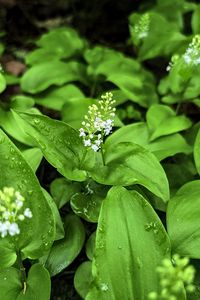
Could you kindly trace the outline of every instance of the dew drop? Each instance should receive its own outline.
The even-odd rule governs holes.
[[[105,292],[108,291],[109,287],[108,289],[108,284],[106,283],[101,283],[100,287],[101,291]]]
[[[34,124],[37,125],[41,122],[40,121],[39,119],[34,119]]]

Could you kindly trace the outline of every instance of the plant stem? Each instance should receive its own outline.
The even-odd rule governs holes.
[[[21,272],[22,281],[23,285],[23,294],[25,294],[27,286],[26,283],[26,274],[22,259],[20,249],[17,253],[17,260],[19,268],[19,269]]]

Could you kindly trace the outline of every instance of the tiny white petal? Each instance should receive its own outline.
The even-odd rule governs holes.
[[[17,223],[11,223],[8,229],[9,234],[12,236],[13,236],[20,233],[20,230]]]
[[[28,218],[32,218],[32,213],[30,209],[28,208],[26,208],[24,212],[24,216]]]
[[[100,148],[96,145],[92,145],[91,147],[96,153],[99,149]]]

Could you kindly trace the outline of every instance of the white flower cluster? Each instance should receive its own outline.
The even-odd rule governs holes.
[[[133,31],[132,33],[139,39],[143,39],[147,37],[148,35],[150,23],[150,18],[148,13],[146,13],[142,15],[139,20],[137,24],[134,26]]]
[[[192,41],[189,45],[184,54],[180,56],[176,54],[177,55],[173,55],[171,61],[167,67],[166,70],[169,71],[177,64],[179,67],[180,69],[184,64],[184,66],[191,67],[196,66],[200,64],[200,35],[195,35]]]
[[[188,65],[196,65],[200,64],[200,35],[195,35],[192,41],[189,45],[189,46],[183,56],[184,62]]]
[[[3,190],[0,190],[0,234],[2,238],[3,238],[8,235],[13,236],[17,235],[20,233],[20,229],[18,223],[18,221],[22,221],[26,218],[32,218],[32,213],[29,207],[23,210],[24,201],[25,201],[24,197],[20,194],[20,192],[14,190],[14,188],[10,187],[4,187]]]
[[[160,276],[160,281],[161,291],[159,294],[156,292],[151,292],[149,295],[149,299],[154,300],[180,300],[179,296],[185,286],[186,291],[192,293],[195,289],[193,282],[195,274],[195,270],[193,266],[189,264],[189,258],[181,258],[176,253],[173,257],[172,261],[169,259],[164,259],[161,266],[156,269]]]
[[[84,146],[91,148],[92,150],[96,152],[101,148],[101,144],[103,143],[103,137],[109,135],[111,132],[114,124],[115,108],[113,108],[113,104],[115,103],[115,100],[111,100],[113,96],[111,92],[107,92],[106,94],[101,96],[101,99],[96,106],[96,104],[89,106],[88,111],[88,115],[85,115],[85,121],[82,122],[83,127],[79,129],[80,134],[79,134],[83,139]]]

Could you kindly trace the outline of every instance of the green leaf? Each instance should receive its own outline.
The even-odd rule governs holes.
[[[12,96],[12,101],[10,107],[15,110],[26,111],[28,109],[32,108],[34,106],[35,102],[33,98],[27,96],[21,95],[17,95],[13,97]]]
[[[164,105],[156,104],[150,107],[147,113],[147,124],[151,134],[150,137],[150,141],[152,141],[161,136],[167,135],[181,131],[189,128],[192,124],[192,123],[189,119],[184,116],[176,116],[176,113],[169,107]]]
[[[57,61],[61,59],[62,54],[56,53],[53,52],[52,49],[48,49],[40,48],[32,51],[26,55],[25,60],[27,65],[35,65],[40,64],[46,62],[53,61],[57,60]]]
[[[39,264],[34,264],[29,271],[28,275],[27,284],[27,288],[25,294],[22,290],[16,299],[17,300],[33,300],[37,299],[38,300],[49,300],[50,298],[51,285],[50,278],[48,271],[40,264],[38,263]],[[5,300],[7,300],[6,297]],[[15,299],[14,297],[13,300]]]
[[[200,5],[197,5],[192,15],[191,26],[192,26],[192,30],[194,34],[199,34],[200,22]]]
[[[17,256],[12,244],[10,244],[8,240],[2,239],[0,243],[0,269],[3,268],[7,268],[12,266],[15,262],[17,258]]]
[[[27,280],[26,285],[26,289],[24,293],[23,283],[21,279],[21,272],[14,268],[9,268],[0,270],[0,281],[1,299],[4,300],[48,300],[50,299],[50,278],[48,273],[46,269],[42,265],[38,264],[34,264],[29,271]]]
[[[56,168],[62,175],[71,180],[84,181],[86,177],[86,172],[81,169],[81,161],[83,160],[86,150],[82,143],[82,141],[79,136],[79,133],[71,127],[64,123],[56,120],[51,119],[45,116],[26,114],[20,114],[27,123],[27,124],[31,125],[31,135],[37,143],[41,149],[44,156],[50,164]]]
[[[199,129],[195,140],[194,147],[194,158],[196,167],[199,174],[200,176],[200,129]]]
[[[85,81],[85,68],[82,64],[75,61],[71,61],[66,63],[58,61],[49,61],[51,62],[46,62],[36,65],[32,67],[27,71],[25,73],[22,77],[21,82],[21,87],[23,91],[28,92],[34,94],[43,91],[52,85],[56,85],[60,86],[66,83],[79,80]]]
[[[20,271],[16,269],[11,267],[12,268],[0,269],[0,286],[1,294],[0,296],[2,300],[12,300],[17,299],[18,296],[21,290],[22,290],[21,273]]]
[[[80,52],[84,47],[85,43],[83,39],[81,39],[75,30],[71,28],[67,27],[59,27],[61,28],[57,28],[53,29],[47,33],[43,34],[41,38],[37,41],[37,45],[40,47],[44,48],[44,49],[52,52],[55,56],[59,56],[61,58],[67,58]]]
[[[81,190],[81,186],[80,183],[70,181],[64,178],[57,178],[51,183],[50,187],[50,191],[53,198],[58,208],[60,208],[70,201],[71,197],[77,193]]]
[[[154,103],[158,101],[156,92],[155,91],[155,84],[154,79],[151,73],[144,70],[136,60],[126,57],[119,52],[103,47],[95,47],[95,48],[87,50],[85,54],[86,59],[89,63],[88,70],[89,75],[92,75],[96,80],[103,81],[102,76],[103,75],[107,81],[114,83],[130,100],[139,104],[144,107],[147,107]]]
[[[45,253],[51,245],[54,239],[55,233],[55,226],[52,214],[51,209],[46,201],[40,188],[40,185],[31,168],[25,160],[20,152],[4,133],[0,129],[0,146],[1,150],[0,153],[1,169],[2,171],[0,188],[7,187],[13,187],[21,193],[26,200],[25,203],[25,208],[28,207],[31,209],[33,216],[31,219],[25,220],[19,225],[21,231],[18,237],[18,248],[23,252],[24,256],[34,259],[39,257]]]
[[[90,98],[82,98],[70,99],[71,98],[67,99],[65,105],[64,105],[61,113],[62,115],[62,120],[71,126],[76,129],[78,129],[83,126],[81,124],[85,115],[88,113],[88,107],[93,104],[97,103],[97,100]]]
[[[105,144],[105,148],[107,149],[111,146],[120,142],[133,142],[145,148],[150,151],[160,160],[161,160],[167,157],[172,156],[178,153],[183,153],[188,154],[192,152],[192,148],[187,144],[183,137],[179,134],[175,134],[168,136],[159,138],[151,142],[149,141],[150,137],[149,131],[145,123],[138,123],[130,124],[119,129],[115,131],[112,135],[108,137]]]
[[[89,222],[98,222],[98,219],[101,206],[104,196],[96,194],[96,193],[89,194],[87,195],[83,193],[78,193],[73,196],[72,197],[70,202],[72,210],[73,210],[75,214],[81,217],[85,220]]]
[[[30,149],[23,150],[21,151],[24,157],[34,172],[34,174],[37,170],[42,160],[43,156],[42,152],[41,151],[39,148],[28,148]]]
[[[97,231],[95,252],[93,261],[92,270],[94,281],[90,291],[85,300],[112,300],[119,299],[144,300],[148,299],[149,292],[159,290],[158,276],[156,269],[164,257],[168,257],[170,253],[170,243],[168,237],[162,224],[152,207],[140,194],[135,191],[130,192],[121,187],[113,187],[109,192],[107,197],[103,203],[99,219]]]
[[[59,211],[54,201],[50,195],[46,190],[42,189],[44,195],[47,202],[51,208],[53,217],[54,217],[54,222],[56,226],[56,231],[55,240],[58,240],[63,238],[65,234],[64,231],[63,223],[61,217],[59,213]]]
[[[1,93],[5,90],[6,86],[6,81],[4,76],[0,73],[0,93]]]
[[[93,179],[99,183],[109,185],[122,185],[126,186],[134,184],[139,184],[145,187],[153,193],[165,201],[167,201],[169,197],[169,193],[168,182],[164,171],[155,156],[147,150],[140,146],[136,144],[127,142],[123,142],[111,146],[106,150],[105,155],[105,166],[101,165],[97,162],[95,166],[90,172]]]
[[[77,269],[74,278],[74,286],[78,294],[84,299],[89,291],[90,285],[92,281],[92,263],[89,261],[84,261]]]
[[[79,254],[83,246],[85,238],[85,232],[84,227],[82,223],[79,218],[73,215],[67,215],[64,220],[65,237],[61,240],[55,242],[52,247],[45,263],[45,266],[48,270],[52,276],[53,276],[59,273],[64,269],[70,265]]]
[[[188,256],[194,258],[200,258],[200,249],[199,251],[200,235],[199,219],[200,209],[200,196],[199,198],[200,190],[200,180],[189,182],[180,188],[176,194],[169,202],[167,210],[167,227],[172,246],[173,253],[177,253],[183,256]]]
[[[179,49],[181,44],[186,40],[185,36],[180,33],[177,25],[172,22],[168,20],[162,15],[158,13],[154,12],[149,12],[150,19],[150,23],[149,27],[148,34],[142,41],[139,51],[139,56],[140,60],[144,60],[151,59],[157,56],[164,56],[172,54],[178,49]],[[136,14],[132,14],[130,18],[131,25],[134,25],[137,16]],[[165,32],[163,32],[163,28],[165,28]]]
[[[95,246],[96,232],[95,230],[90,236],[88,240],[87,239],[86,248],[86,254],[89,260],[92,260],[94,255]]]
[[[52,88],[38,95],[34,98],[36,103],[43,106],[51,109],[60,111],[65,103],[68,103],[69,100],[74,100],[77,98],[84,98],[84,94],[82,92],[79,88],[72,84],[70,84],[60,87]]]
[[[11,110],[12,111],[7,111],[3,109],[0,106],[0,125],[4,130],[8,134],[12,137],[18,141],[22,143],[30,146],[34,146],[35,144],[34,140],[24,132],[25,128],[27,129],[26,123],[18,114]]]

